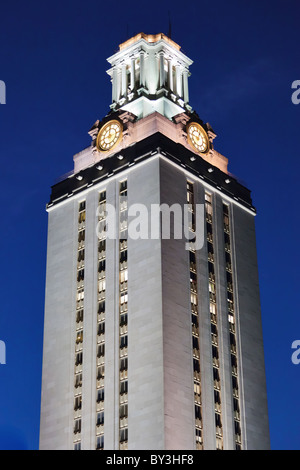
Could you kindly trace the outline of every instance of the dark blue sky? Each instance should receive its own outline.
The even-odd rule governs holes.
[[[300,1],[217,0],[213,2],[143,1],[120,2],[82,1],[2,1],[0,15],[0,79],[5,81],[7,89],[7,105],[0,105],[1,204],[3,210],[1,228],[1,271],[0,340],[6,341],[7,365],[0,365],[0,449],[38,449],[46,254],[47,220],[45,205],[49,200],[50,187],[58,177],[72,169],[73,155],[91,143],[87,132],[94,122],[107,114],[111,100],[111,85],[106,71],[109,67],[106,58],[113,54],[124,40],[141,31],[147,33],[168,32],[168,11],[172,21],[172,37],[193,61],[190,80],[190,102],[201,118],[211,124],[218,136],[215,142],[216,149],[229,158],[229,170],[245,182],[252,191],[254,204],[258,211],[256,223],[271,438],[272,449],[300,449],[300,410],[298,400],[300,367],[291,363],[291,343],[300,337],[299,304],[299,191],[300,107],[291,102],[291,83],[300,78],[299,27]]]

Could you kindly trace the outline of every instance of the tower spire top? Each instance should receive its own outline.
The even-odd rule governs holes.
[[[107,59],[111,66],[107,73],[111,76],[112,86],[112,100],[111,109],[115,111],[121,108],[128,111],[141,118],[156,111],[170,119],[174,116],[185,111],[190,111],[188,87],[189,66],[194,62],[181,52],[181,48],[178,44],[163,33],[147,34],[141,32],[119,45],[119,52]]]
[[[168,35],[163,34],[165,33],[150,34],[146,34],[142,32],[141,32],[130,38],[124,42],[119,45],[119,50],[121,51],[127,48],[128,47],[141,39],[143,39],[147,42],[151,44],[151,43],[155,43],[162,39],[164,40],[174,47],[175,49],[180,50],[181,46],[171,39],[170,34],[170,22],[169,25],[169,30]]]

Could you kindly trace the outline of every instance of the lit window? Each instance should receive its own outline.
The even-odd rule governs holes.
[[[96,449],[99,450],[103,450],[104,448],[104,436],[103,434],[99,436],[97,436],[97,438]]]

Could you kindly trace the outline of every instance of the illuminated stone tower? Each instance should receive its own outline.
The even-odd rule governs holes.
[[[112,102],[109,113],[101,120],[97,120],[90,130],[91,145],[74,156],[74,171],[53,187],[47,210],[49,218],[40,441],[40,449],[154,449],[158,450],[235,449],[269,449],[268,419],[254,224],[255,212],[249,191],[227,171],[228,160],[214,149],[215,133],[209,124],[201,120],[189,103],[188,80],[192,61],[182,53],[178,45],[163,34],[149,35],[141,33],[120,45],[118,52],[108,59],[111,67],[108,72],[112,82]],[[190,217],[188,250],[185,237],[174,237],[175,224],[169,238],[151,235],[135,238],[130,235],[131,210],[137,203],[150,213],[154,206],[172,212],[175,206],[188,207]],[[203,228],[204,238],[201,248],[196,248],[193,238],[198,224]],[[196,218],[198,207],[203,209],[201,221]],[[115,226],[115,237],[110,236],[111,225]],[[108,208],[116,210],[111,219]]]

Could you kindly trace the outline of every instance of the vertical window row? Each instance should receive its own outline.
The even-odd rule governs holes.
[[[193,366],[194,384],[194,399],[195,421],[195,430],[196,450],[203,450],[203,437],[202,414],[201,391],[200,355],[199,334],[198,300],[197,273],[197,269],[195,251],[193,242],[194,238],[193,234],[195,231],[195,216],[194,193],[194,187],[191,182],[187,182],[187,199],[189,214],[189,230],[192,232],[190,238],[191,242],[189,246],[189,259],[190,281],[190,297],[191,311],[192,333]]]
[[[104,388],[105,370],[105,306],[106,284],[106,191],[102,191],[99,195],[98,206],[98,262],[98,277],[97,282],[98,286],[97,291],[97,356],[96,361],[97,367],[96,384],[97,388],[96,393],[96,450],[104,450],[104,400],[105,392]]]
[[[79,202],[78,211],[78,232],[77,255],[77,278],[76,301],[76,328],[75,351],[74,384],[74,421],[73,436],[74,450],[81,450],[81,421],[82,399],[82,375],[83,353],[83,332],[84,310],[84,289],[85,257],[85,231],[86,209],[86,205],[85,201]]]
[[[231,359],[232,381],[233,404],[234,416],[234,422],[235,442],[236,450],[242,450],[241,435],[240,415],[239,394],[238,369],[237,349],[236,332],[235,310],[233,293],[234,287],[233,283],[232,264],[231,239],[230,231],[229,208],[228,204],[223,204],[224,241],[226,269],[227,293],[227,303],[228,319],[229,331],[230,347]]]
[[[128,278],[127,247],[128,212],[127,193],[127,179],[119,184],[119,367],[119,429],[119,446],[120,450],[128,450]]]
[[[219,362],[219,349],[218,326],[218,317],[216,297],[216,289],[215,266],[214,250],[213,227],[213,217],[212,194],[205,192],[205,199],[206,228],[207,240],[208,265],[209,283],[209,302],[211,326],[211,336],[213,368],[214,399],[215,417],[216,441],[216,450],[223,450],[223,437],[221,399],[220,365]]]

